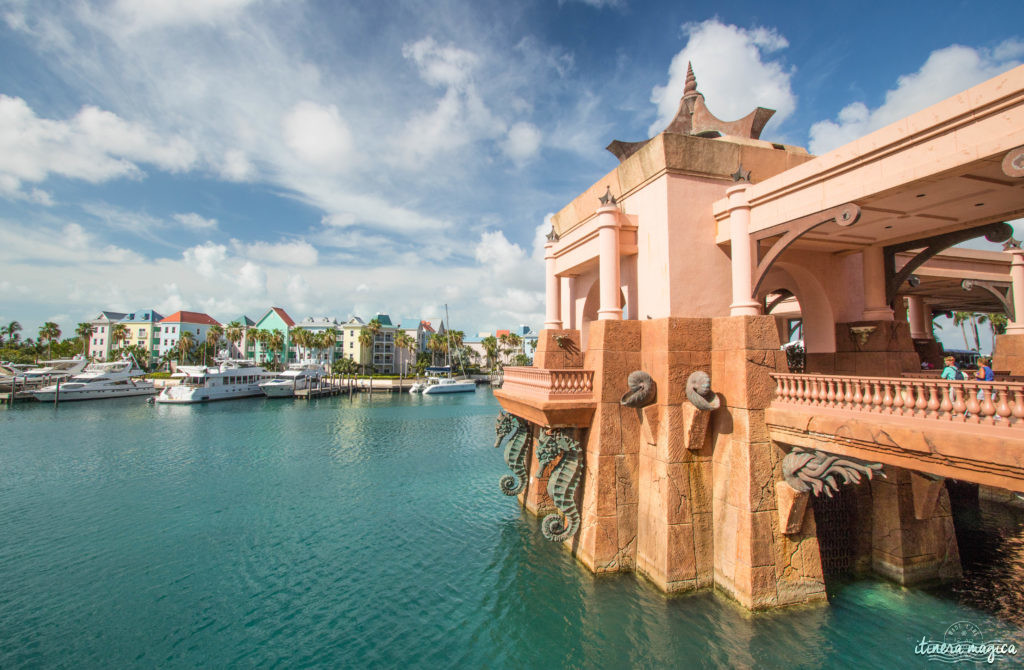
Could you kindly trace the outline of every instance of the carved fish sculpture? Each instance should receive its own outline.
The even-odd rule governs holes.
[[[710,376],[705,372],[699,370],[694,372],[688,377],[686,385],[686,394],[689,401],[700,410],[709,411],[718,409],[720,405],[720,398],[711,388]]]
[[[627,407],[641,408],[654,402],[656,395],[656,384],[650,375],[642,370],[636,370],[628,375],[627,382],[629,390],[620,398],[620,404]]]

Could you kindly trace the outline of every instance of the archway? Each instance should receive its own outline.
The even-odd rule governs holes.
[[[781,290],[787,291],[793,295],[799,305],[805,351],[810,354],[817,353],[832,353],[836,352],[835,331],[835,320],[833,308],[822,284],[812,272],[798,265],[778,261],[765,278],[763,285],[772,287],[773,291],[764,291],[759,297],[763,300],[768,293],[777,293]]]
[[[600,283],[599,278],[595,277],[592,282],[587,292],[582,311],[580,321],[581,343],[583,350],[587,348],[589,329],[589,324],[598,319],[598,310],[600,306]],[[625,293],[620,290],[620,304],[622,306],[624,320],[628,311]]]

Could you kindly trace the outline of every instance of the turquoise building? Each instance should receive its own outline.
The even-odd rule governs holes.
[[[290,339],[290,329],[296,326],[294,321],[281,307],[271,307],[261,318],[257,319],[253,328],[259,330],[280,332],[283,336],[284,346],[281,352],[277,352],[279,356],[278,361],[285,365],[294,357]],[[260,363],[274,361],[275,352],[259,342],[254,342],[252,349],[253,358]]]

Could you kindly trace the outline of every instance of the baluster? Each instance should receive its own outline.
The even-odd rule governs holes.
[[[996,412],[996,407],[991,396],[994,390],[989,384],[979,384],[980,390],[982,395],[982,399],[980,405],[980,416],[982,423],[993,424],[995,420]]]
[[[929,382],[926,384],[929,395],[927,406],[927,416],[930,418],[936,418],[940,404],[938,398],[938,393],[937,384],[933,382]]]
[[[891,382],[887,380],[881,382],[884,392],[882,400],[883,413],[890,414],[892,413],[893,401],[891,390]]]
[[[939,383],[937,386],[941,395],[941,399],[939,407],[939,412],[940,418],[951,419],[951,413],[953,409],[953,403],[948,385]]]
[[[967,410],[966,404],[964,400],[962,388],[950,385],[949,384],[950,392],[953,396],[953,410],[957,421],[962,422],[966,420],[965,414]]]
[[[998,390],[999,400],[996,411],[998,416],[1005,422],[1003,425],[1009,425],[1009,417],[1011,413],[1011,409],[1008,400],[1008,385],[1001,385]]]
[[[808,382],[810,389],[808,400],[810,405],[817,405],[819,396],[818,391],[818,379],[815,377],[809,377]]]
[[[895,392],[892,404],[892,413],[898,416],[903,415],[904,399],[903,384],[902,380],[894,380]]]
[[[962,386],[965,397],[967,412],[971,415],[966,419],[971,423],[980,423],[980,415],[981,405],[978,400],[977,395],[977,384],[969,383],[963,383]]]
[[[1012,410],[1012,414],[1019,423],[1024,417],[1024,389],[1015,386],[1014,391],[1014,398]]]
[[[921,381],[916,381],[914,384],[915,399],[914,412],[914,416],[923,417],[927,407],[927,403],[925,382]]]
[[[870,384],[873,394],[871,400],[871,406],[869,407],[870,411],[877,412],[881,410],[882,397],[880,392],[878,380],[872,380]]]
[[[836,395],[834,387],[835,381],[830,378],[826,380],[826,401],[828,407],[834,407],[835,405]]]
[[[864,397],[861,391],[862,380],[854,377],[853,382],[855,391],[852,399],[853,407],[859,411],[863,411],[864,407],[863,406]]]

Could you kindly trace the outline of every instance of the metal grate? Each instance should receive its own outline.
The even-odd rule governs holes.
[[[824,495],[813,497],[813,505],[823,571],[825,577],[844,576],[852,573],[856,547],[856,492],[853,486],[842,487],[831,497]]]

